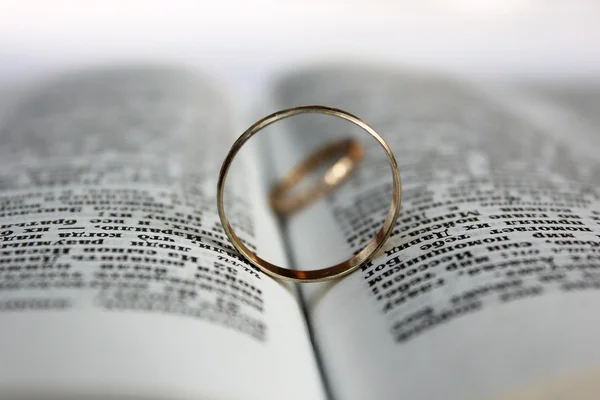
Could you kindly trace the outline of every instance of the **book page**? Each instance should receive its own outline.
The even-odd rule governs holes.
[[[235,109],[209,79],[183,69],[149,68],[118,68],[75,73],[44,84],[26,94],[2,114],[0,136],[0,397],[114,398],[235,399],[323,398],[323,392],[303,316],[294,292],[251,267],[232,248],[221,227],[216,208],[216,180],[222,159],[240,129]],[[262,191],[252,150],[233,164],[225,199],[227,213],[235,230],[249,247],[281,263],[285,262],[277,228],[258,197]],[[303,385],[297,386],[296,377],[303,376]]]
[[[590,127],[596,127],[600,125],[600,116],[598,112],[600,109],[600,79],[593,82],[583,82],[585,81],[553,83],[547,82],[527,85],[521,89],[525,92],[536,95],[554,107],[561,108],[579,118]]]
[[[402,211],[391,238],[375,258],[350,276],[331,283],[302,286],[314,333],[328,382],[336,399],[495,399],[527,393],[556,382],[591,382],[577,377],[597,376],[600,369],[600,350],[594,345],[600,333],[598,278],[600,238],[600,166],[597,160],[598,148],[579,146],[583,151],[575,151],[568,129],[561,138],[549,133],[488,91],[448,78],[399,71],[339,68],[332,67],[288,75],[275,86],[274,99],[280,108],[304,104],[323,104],[344,109],[368,121],[390,144],[398,160],[403,182]],[[391,201],[391,175],[383,150],[363,132],[366,159],[347,185],[287,221],[287,232],[298,268],[314,268],[341,261],[363,247],[379,228]],[[329,117],[289,121],[286,134],[281,134],[280,148],[288,147],[278,161],[282,171],[289,167],[289,155],[318,147],[332,138],[355,133],[348,126]]]

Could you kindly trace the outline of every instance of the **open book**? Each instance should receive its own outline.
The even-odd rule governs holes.
[[[3,97],[0,115],[0,398],[23,398],[258,399],[430,399],[597,398],[600,394],[600,312],[600,172],[598,135],[600,88],[565,88],[530,85],[508,88],[468,83],[433,75],[365,68],[323,67],[283,75],[252,105],[258,108],[250,112],[232,104],[235,97],[208,77],[183,69],[144,67],[81,71]],[[285,285],[257,271],[234,251],[220,227],[215,201],[217,172],[230,143],[256,118],[278,109],[304,104],[322,104],[344,109],[368,121],[390,144],[399,162],[403,181],[403,206],[395,231],[378,256],[346,278],[325,284]],[[276,177],[329,140],[355,133],[345,122],[311,114],[284,121],[257,136],[232,167],[225,199],[227,213],[237,234],[262,257],[285,267],[315,269],[343,260],[364,246],[381,225],[391,199],[391,177],[385,156],[374,141],[359,133],[367,158],[346,185],[286,221],[278,221],[270,211],[264,196]]]

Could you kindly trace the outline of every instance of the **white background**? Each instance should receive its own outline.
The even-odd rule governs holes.
[[[52,1],[0,0],[0,82],[14,82],[37,74],[82,64],[148,60],[198,65],[223,76],[234,85],[250,89],[275,70],[288,69],[314,61],[343,60],[382,62],[455,71],[478,76],[566,79],[600,77],[600,1],[502,0],[419,1],[363,0],[270,0],[158,1],[110,0],[91,2],[72,0]]]

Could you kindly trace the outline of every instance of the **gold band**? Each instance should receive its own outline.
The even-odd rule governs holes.
[[[287,173],[271,190],[269,197],[272,209],[280,216],[291,214],[320,198],[347,179],[355,169],[363,156],[363,149],[359,142],[353,139],[344,139],[329,144],[313,153]],[[342,155],[324,174],[322,178],[310,187],[295,195],[289,195],[289,191],[301,181],[309,173],[334,157]]]
[[[359,118],[343,110],[317,105],[296,107],[279,111],[263,118],[252,125],[236,140],[230,149],[222,165],[217,184],[217,204],[219,216],[226,234],[236,249],[250,262],[268,275],[278,278],[300,282],[314,282],[323,281],[344,276],[355,270],[370,259],[383,245],[389,236],[392,230],[399,213],[401,202],[401,180],[396,160],[390,148],[383,138],[371,127]],[[261,130],[269,125],[286,118],[305,113],[314,113],[330,115],[346,120],[360,127],[372,136],[379,143],[386,153],[392,171],[393,183],[392,201],[382,227],[368,244],[354,256],[343,262],[323,269],[306,271],[281,268],[261,258],[244,245],[234,232],[224,212],[224,187],[227,174],[233,160],[243,145],[253,136]]]

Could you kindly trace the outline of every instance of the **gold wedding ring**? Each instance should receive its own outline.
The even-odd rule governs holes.
[[[359,118],[345,111],[325,106],[312,105],[296,107],[282,110],[267,116],[256,122],[245,131],[234,143],[230,149],[222,165],[217,184],[217,204],[219,216],[226,234],[236,249],[251,263],[270,276],[287,280],[299,282],[318,282],[345,276],[358,268],[372,257],[383,245],[391,233],[399,213],[401,202],[401,183],[400,174],[396,160],[390,148],[383,138],[370,126]],[[326,114],[346,120],[360,127],[372,136],[380,145],[386,153],[392,171],[393,183],[392,199],[389,209],[382,226],[371,241],[361,250],[349,259],[336,265],[316,270],[297,270],[282,268],[263,259],[249,249],[238,237],[233,230],[224,212],[224,187],[227,174],[233,160],[238,152],[249,139],[264,128],[278,121],[297,115],[308,113]]]
[[[316,151],[287,173],[272,189],[269,196],[271,208],[280,216],[289,215],[308,205],[323,196],[348,178],[355,169],[363,156],[363,148],[356,139],[344,139],[339,141],[333,142]],[[311,172],[336,156],[340,157],[323,175],[321,179],[304,190],[296,194],[289,194],[298,183]]]

